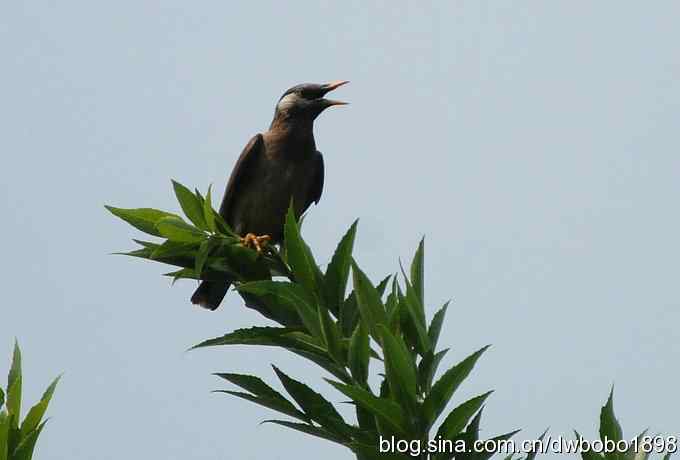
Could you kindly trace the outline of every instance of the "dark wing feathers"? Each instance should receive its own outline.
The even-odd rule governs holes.
[[[324,182],[324,164],[323,157],[321,152],[317,151],[315,157],[314,176],[310,191],[309,198],[305,204],[305,209],[309,207],[313,201],[316,205],[319,202],[322,194]]]
[[[239,186],[247,179],[248,172],[252,170],[250,167],[264,151],[264,143],[262,134],[257,134],[247,144],[240,155],[233,169],[227,184],[222,202],[219,211],[220,215],[231,225],[229,221],[229,215],[233,199],[238,193]]]

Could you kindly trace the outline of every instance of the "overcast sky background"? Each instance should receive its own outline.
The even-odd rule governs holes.
[[[130,239],[141,235],[103,210],[104,204],[177,210],[169,179],[205,189],[212,182],[219,191],[247,139],[268,127],[276,100],[287,87],[306,81],[352,80],[333,95],[352,104],[323,113],[316,125],[317,145],[326,157],[326,184],[321,204],[310,211],[304,231],[320,262],[327,263],[337,241],[356,216],[361,218],[355,256],[374,280],[398,269],[398,257],[408,260],[422,235],[426,235],[427,312],[431,315],[446,299],[453,299],[441,341],[451,364],[487,343],[494,344],[456,396],[455,403],[493,388],[482,425],[485,436],[523,427],[519,438],[533,438],[550,425],[552,434],[570,436],[574,428],[593,439],[600,407],[615,383],[617,413],[630,437],[645,429],[680,435],[679,237],[680,9],[678,2],[486,2],[474,1],[426,3],[312,2],[64,2],[6,2],[0,15],[0,149],[3,163],[0,200],[3,242],[0,373],[5,375],[15,335],[24,349],[26,404],[34,402],[54,375],[63,373],[36,456],[41,460],[140,459],[227,459],[352,458],[346,449],[272,425],[257,425],[276,413],[209,390],[230,387],[209,374],[218,371],[252,373],[275,383],[270,362],[322,391],[335,402],[345,400],[322,381],[320,371],[293,355],[268,349],[237,347],[185,352],[190,345],[233,329],[267,322],[241,306],[233,294],[215,314],[198,310],[187,301],[196,284],[185,280],[171,288],[163,266],[107,254],[134,247]]]

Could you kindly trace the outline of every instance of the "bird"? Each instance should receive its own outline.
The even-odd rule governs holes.
[[[318,204],[322,194],[324,182],[324,163],[322,154],[317,150],[313,133],[314,121],[326,108],[348,104],[344,102],[325,98],[326,94],[348,83],[346,79],[323,84],[305,83],[294,86],[285,91],[276,104],[274,115],[268,130],[252,137],[243,150],[231,172],[219,210],[220,214],[235,233],[241,236],[241,243],[260,252],[267,243],[280,244],[283,240],[285,216],[292,199],[294,214],[298,220],[312,203]],[[191,297],[191,302],[209,310],[217,310],[234,280],[227,278],[223,281],[202,281]]]

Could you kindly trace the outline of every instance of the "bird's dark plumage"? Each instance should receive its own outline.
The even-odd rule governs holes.
[[[229,178],[219,212],[236,233],[243,236],[248,233],[259,235],[269,235],[274,243],[280,243],[283,238],[283,230],[286,212],[292,199],[296,217],[299,218],[312,203],[318,203],[322,194],[324,179],[324,164],[322,155],[316,148],[313,132],[313,122],[322,111],[333,105],[340,105],[344,103],[323,98],[324,94],[348,82],[340,81],[324,85],[310,84],[298,85],[286,91],[279,100],[269,131],[252,137],[239,157]],[[203,281],[191,298],[192,303],[214,310],[219,306],[233,280],[225,279],[225,282]]]

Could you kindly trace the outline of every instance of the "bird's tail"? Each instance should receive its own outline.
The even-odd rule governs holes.
[[[191,297],[191,302],[204,308],[211,310],[217,309],[222,301],[231,285],[231,281],[224,282],[206,281],[202,281]]]

